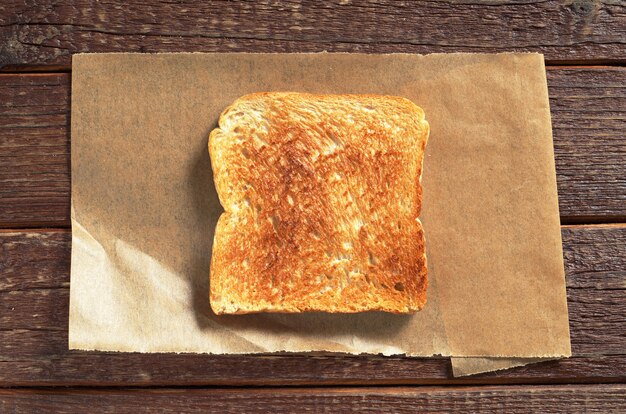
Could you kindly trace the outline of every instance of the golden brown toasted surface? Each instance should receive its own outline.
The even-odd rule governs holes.
[[[217,192],[225,211],[217,223],[211,264],[210,301],[214,313],[289,312],[315,311],[354,312],[373,310],[406,313],[421,309],[426,301],[427,273],[422,226],[418,219],[421,207],[421,168],[429,127],[420,108],[404,98],[369,95],[316,95],[296,93],[258,93],[241,97],[222,113],[218,127],[210,134],[209,147]]]

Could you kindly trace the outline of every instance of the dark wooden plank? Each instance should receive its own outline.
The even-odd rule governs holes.
[[[81,52],[231,51],[266,52],[303,52],[320,51],[390,53],[540,51],[552,62],[622,62],[626,57],[626,9],[623,2],[582,0],[568,1],[523,1],[519,2],[463,0],[451,2],[429,1],[419,2],[386,0],[368,1],[335,0],[331,2],[305,1],[270,1],[244,2],[192,0],[180,5],[176,2],[128,2],[120,0],[101,2],[88,1],[24,2],[20,0],[5,0],[0,8],[0,66],[9,69],[22,65],[49,65],[69,67],[72,53]]]
[[[50,288],[50,289],[69,288],[70,251],[71,235],[68,230],[43,230],[31,233],[15,232],[0,230],[0,293]]]
[[[548,70],[549,97],[551,106],[560,209],[563,222],[626,221],[626,68],[597,70],[580,69]]]
[[[448,359],[333,355],[295,355],[227,356],[159,354],[139,354],[67,351],[67,330],[70,236],[69,231],[0,232],[0,386],[36,385],[269,385],[322,384],[426,384],[592,382],[613,382],[626,381],[626,333],[623,328],[626,315],[626,224],[622,225],[566,226],[562,229],[567,280],[571,333],[574,357],[566,360],[551,361],[496,373],[485,374],[468,378],[453,379]]]
[[[561,216],[564,223],[626,221],[626,112],[626,68],[597,68],[593,69],[556,69],[547,71],[553,120],[556,163]],[[0,214],[0,228],[69,226],[70,162],[69,124],[70,74],[49,74],[45,75],[0,75]]]
[[[568,301],[572,346],[573,352],[577,354],[592,355],[597,354],[626,355],[626,225],[605,225],[603,226],[567,226],[562,229],[564,256],[568,291]]]
[[[0,75],[0,227],[11,225],[15,227],[26,226],[67,226],[69,221],[70,179],[70,146],[69,135],[70,79],[69,74],[56,74],[54,75],[34,75],[22,76]]]
[[[166,413],[198,413],[213,412],[217,413],[268,412],[276,413],[313,412],[351,413],[355,412],[396,413],[433,413],[456,412],[461,413],[490,412],[523,413],[626,412],[626,384],[607,385],[504,386],[470,387],[409,387],[353,388],[203,389],[180,389],[58,390],[0,390],[0,411],[13,413],[50,412],[87,412],[116,413],[120,412],[151,413],[155,410]]]

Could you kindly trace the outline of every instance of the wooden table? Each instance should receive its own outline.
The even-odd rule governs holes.
[[[403,2],[387,0],[372,2],[262,1],[257,4],[195,0],[184,3],[160,1],[128,5],[123,1],[3,1],[0,5],[0,388],[0,412],[76,411],[135,412],[171,411],[175,412],[316,411],[399,412],[495,409],[512,412],[626,411],[626,67],[626,2],[577,0],[536,2],[456,1]],[[500,372],[453,379],[449,359],[364,356],[232,356],[128,354],[68,351],[67,343],[70,251],[70,104],[71,54],[79,52],[236,51],[309,52],[326,50],[336,52],[474,52],[537,51],[545,54],[553,123],[573,357]]]

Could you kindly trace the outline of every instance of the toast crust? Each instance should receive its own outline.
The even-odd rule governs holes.
[[[407,314],[421,309],[426,302],[427,272],[423,230],[419,218],[422,200],[421,177],[423,157],[429,133],[423,110],[405,98],[373,95],[322,95],[282,92],[250,94],[239,98],[221,114],[218,127],[209,134],[209,149],[217,192],[224,210],[216,227],[211,264],[210,301],[212,310],[217,314],[320,311],[348,313],[375,310]]]

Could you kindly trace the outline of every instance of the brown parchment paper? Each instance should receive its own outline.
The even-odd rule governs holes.
[[[69,345],[73,349],[152,352],[252,353],[324,351],[483,358],[452,358],[459,375],[517,365],[520,361],[571,355],[550,117],[543,57],[537,54],[437,54],[433,55],[293,54],[195,54],[74,54],[72,81],[72,249]],[[264,314],[216,317],[208,304],[209,268],[214,227],[222,210],[213,183],[206,141],[222,110],[240,95],[261,91],[303,91],[315,93],[373,93],[406,96],[424,109],[431,128],[423,175],[424,196],[422,218],[426,234],[430,284],[426,309],[414,315],[404,316],[373,312],[353,315],[313,313],[297,315]]]

